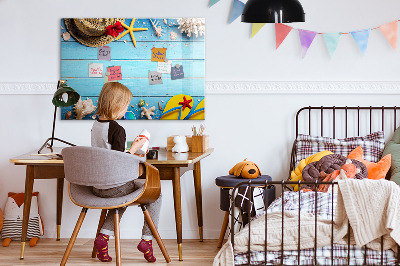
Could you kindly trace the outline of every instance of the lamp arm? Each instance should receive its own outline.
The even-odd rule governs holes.
[[[55,131],[55,126],[56,116],[57,106],[55,106],[54,112],[53,123],[52,132],[51,141],[50,148],[54,147],[53,146],[53,143]]]

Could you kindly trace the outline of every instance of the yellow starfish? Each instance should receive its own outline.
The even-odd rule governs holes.
[[[133,26],[135,22],[136,19],[134,17],[131,22],[130,26],[128,26],[122,22],[121,21],[121,25],[125,28],[126,28],[126,31],[125,31],[116,38],[115,40],[118,40],[124,36],[129,32],[131,36],[134,45],[136,48],[136,42],[135,38],[133,34],[134,31],[144,31],[149,29],[147,28],[133,28]]]

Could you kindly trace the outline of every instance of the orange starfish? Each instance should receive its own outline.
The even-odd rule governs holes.
[[[118,40],[124,36],[129,32],[131,36],[134,47],[136,47],[136,42],[135,38],[133,34],[133,32],[142,31],[148,30],[148,28],[133,28],[133,26],[135,22],[136,19],[134,17],[131,22],[130,26],[128,26],[122,22],[121,23],[121,24],[126,30],[118,36],[115,40]]]

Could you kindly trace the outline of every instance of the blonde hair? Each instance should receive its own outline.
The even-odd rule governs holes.
[[[127,104],[129,104],[131,99],[133,96],[131,91],[124,85],[120,83],[116,82],[106,82],[103,86],[99,96],[97,106],[97,110],[96,114],[99,116],[104,116],[111,120],[116,120],[119,114]]]

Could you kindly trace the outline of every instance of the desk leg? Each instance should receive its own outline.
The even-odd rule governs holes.
[[[26,242],[26,240],[28,228],[29,217],[31,204],[32,193],[34,181],[34,166],[30,165],[27,165],[26,173],[25,188],[24,200],[23,219],[22,225],[21,242],[21,250],[20,259],[24,259],[24,254]]]
[[[175,213],[176,226],[177,236],[178,249],[179,257],[179,261],[182,261],[182,222],[181,201],[181,197],[180,176],[180,168],[178,167],[174,167],[173,170],[174,171],[173,184],[174,205]]]
[[[196,163],[195,162],[193,171],[194,181],[195,193],[196,201],[197,213],[199,230],[200,242],[203,242],[203,226],[202,205],[202,200],[201,179],[201,172],[200,161]]]
[[[58,178],[57,181],[57,222],[57,241],[60,241],[60,234],[61,224],[62,212],[63,194],[64,182],[64,178]]]

